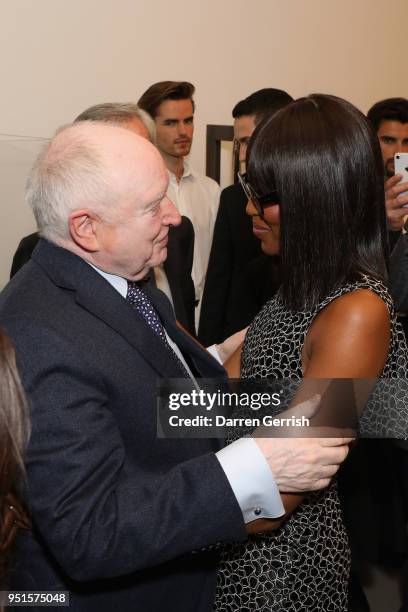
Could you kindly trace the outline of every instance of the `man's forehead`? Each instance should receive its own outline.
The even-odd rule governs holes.
[[[381,122],[378,129],[378,135],[385,135],[398,134],[408,135],[408,123],[401,123],[401,121],[384,119]]]
[[[174,100],[169,99],[164,101],[158,106],[157,111],[157,117],[175,118],[179,118],[181,116],[193,116],[194,112],[193,111],[192,99],[188,99]]]
[[[133,193],[142,194],[150,199],[155,199],[156,195],[151,196],[152,189],[155,193],[167,191],[168,177],[168,172],[161,156],[153,145],[146,139],[133,135],[143,141],[146,146],[141,149],[136,150],[134,146],[119,147],[105,158],[107,174],[115,185],[117,189],[124,193]]]
[[[95,138],[108,153],[111,150],[116,152],[121,150],[134,152],[135,155],[139,154],[142,155],[149,153],[154,156],[156,153],[156,149],[146,137],[146,133],[143,129],[144,125],[137,120],[133,123],[127,123],[119,125],[106,125],[106,130],[102,129],[95,134]],[[156,157],[160,157],[158,153]]]
[[[91,139],[94,147],[100,154],[103,159],[105,166],[109,168],[113,171],[122,175],[128,170],[145,172],[150,169],[154,170],[161,169],[164,164],[160,154],[155,147],[148,139],[127,126],[123,125],[118,126],[105,124],[98,126],[91,126],[88,135]]]

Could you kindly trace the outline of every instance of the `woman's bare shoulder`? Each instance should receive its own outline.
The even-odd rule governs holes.
[[[389,313],[387,305],[383,299],[375,292],[369,289],[361,288],[338,297],[331,302],[320,314],[318,319],[330,321],[335,324],[339,318],[339,322],[354,321],[368,325],[378,325],[382,320],[386,322],[389,321]]]
[[[308,331],[303,352],[304,371],[316,376],[351,377],[364,377],[377,376],[383,369],[388,353],[390,334],[390,317],[387,305],[379,295],[368,289],[359,289],[334,299],[316,318]]]

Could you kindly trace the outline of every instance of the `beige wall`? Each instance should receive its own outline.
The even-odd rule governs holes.
[[[267,86],[283,87],[296,97],[314,91],[333,93],[347,98],[365,111],[375,100],[396,95],[408,96],[408,87],[405,46],[408,4],[405,0],[328,0],[154,0],[13,0],[1,3],[0,14],[2,29],[0,40],[1,84],[0,133],[49,137],[59,124],[68,122],[86,107],[97,102],[137,100],[141,92],[153,82],[165,79],[191,80],[197,87],[196,137],[190,161],[203,172],[205,164],[205,125],[229,123],[231,109],[235,102],[254,90]],[[0,287],[6,282],[12,254],[21,236],[34,229],[34,223],[22,200],[23,184],[27,170],[38,147],[38,142],[12,142],[4,136],[0,141],[0,186],[1,194]]]

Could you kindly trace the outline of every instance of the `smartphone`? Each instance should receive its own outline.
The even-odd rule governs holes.
[[[396,153],[394,157],[395,174],[401,174],[402,176],[401,183],[408,182],[408,153]],[[402,193],[399,195],[408,195],[408,191]],[[408,208],[408,205],[403,206]]]

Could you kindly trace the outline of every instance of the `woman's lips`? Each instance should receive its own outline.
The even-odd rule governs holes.
[[[269,232],[271,230],[267,227],[261,226],[253,224],[253,231],[254,235],[258,236],[262,236]]]

